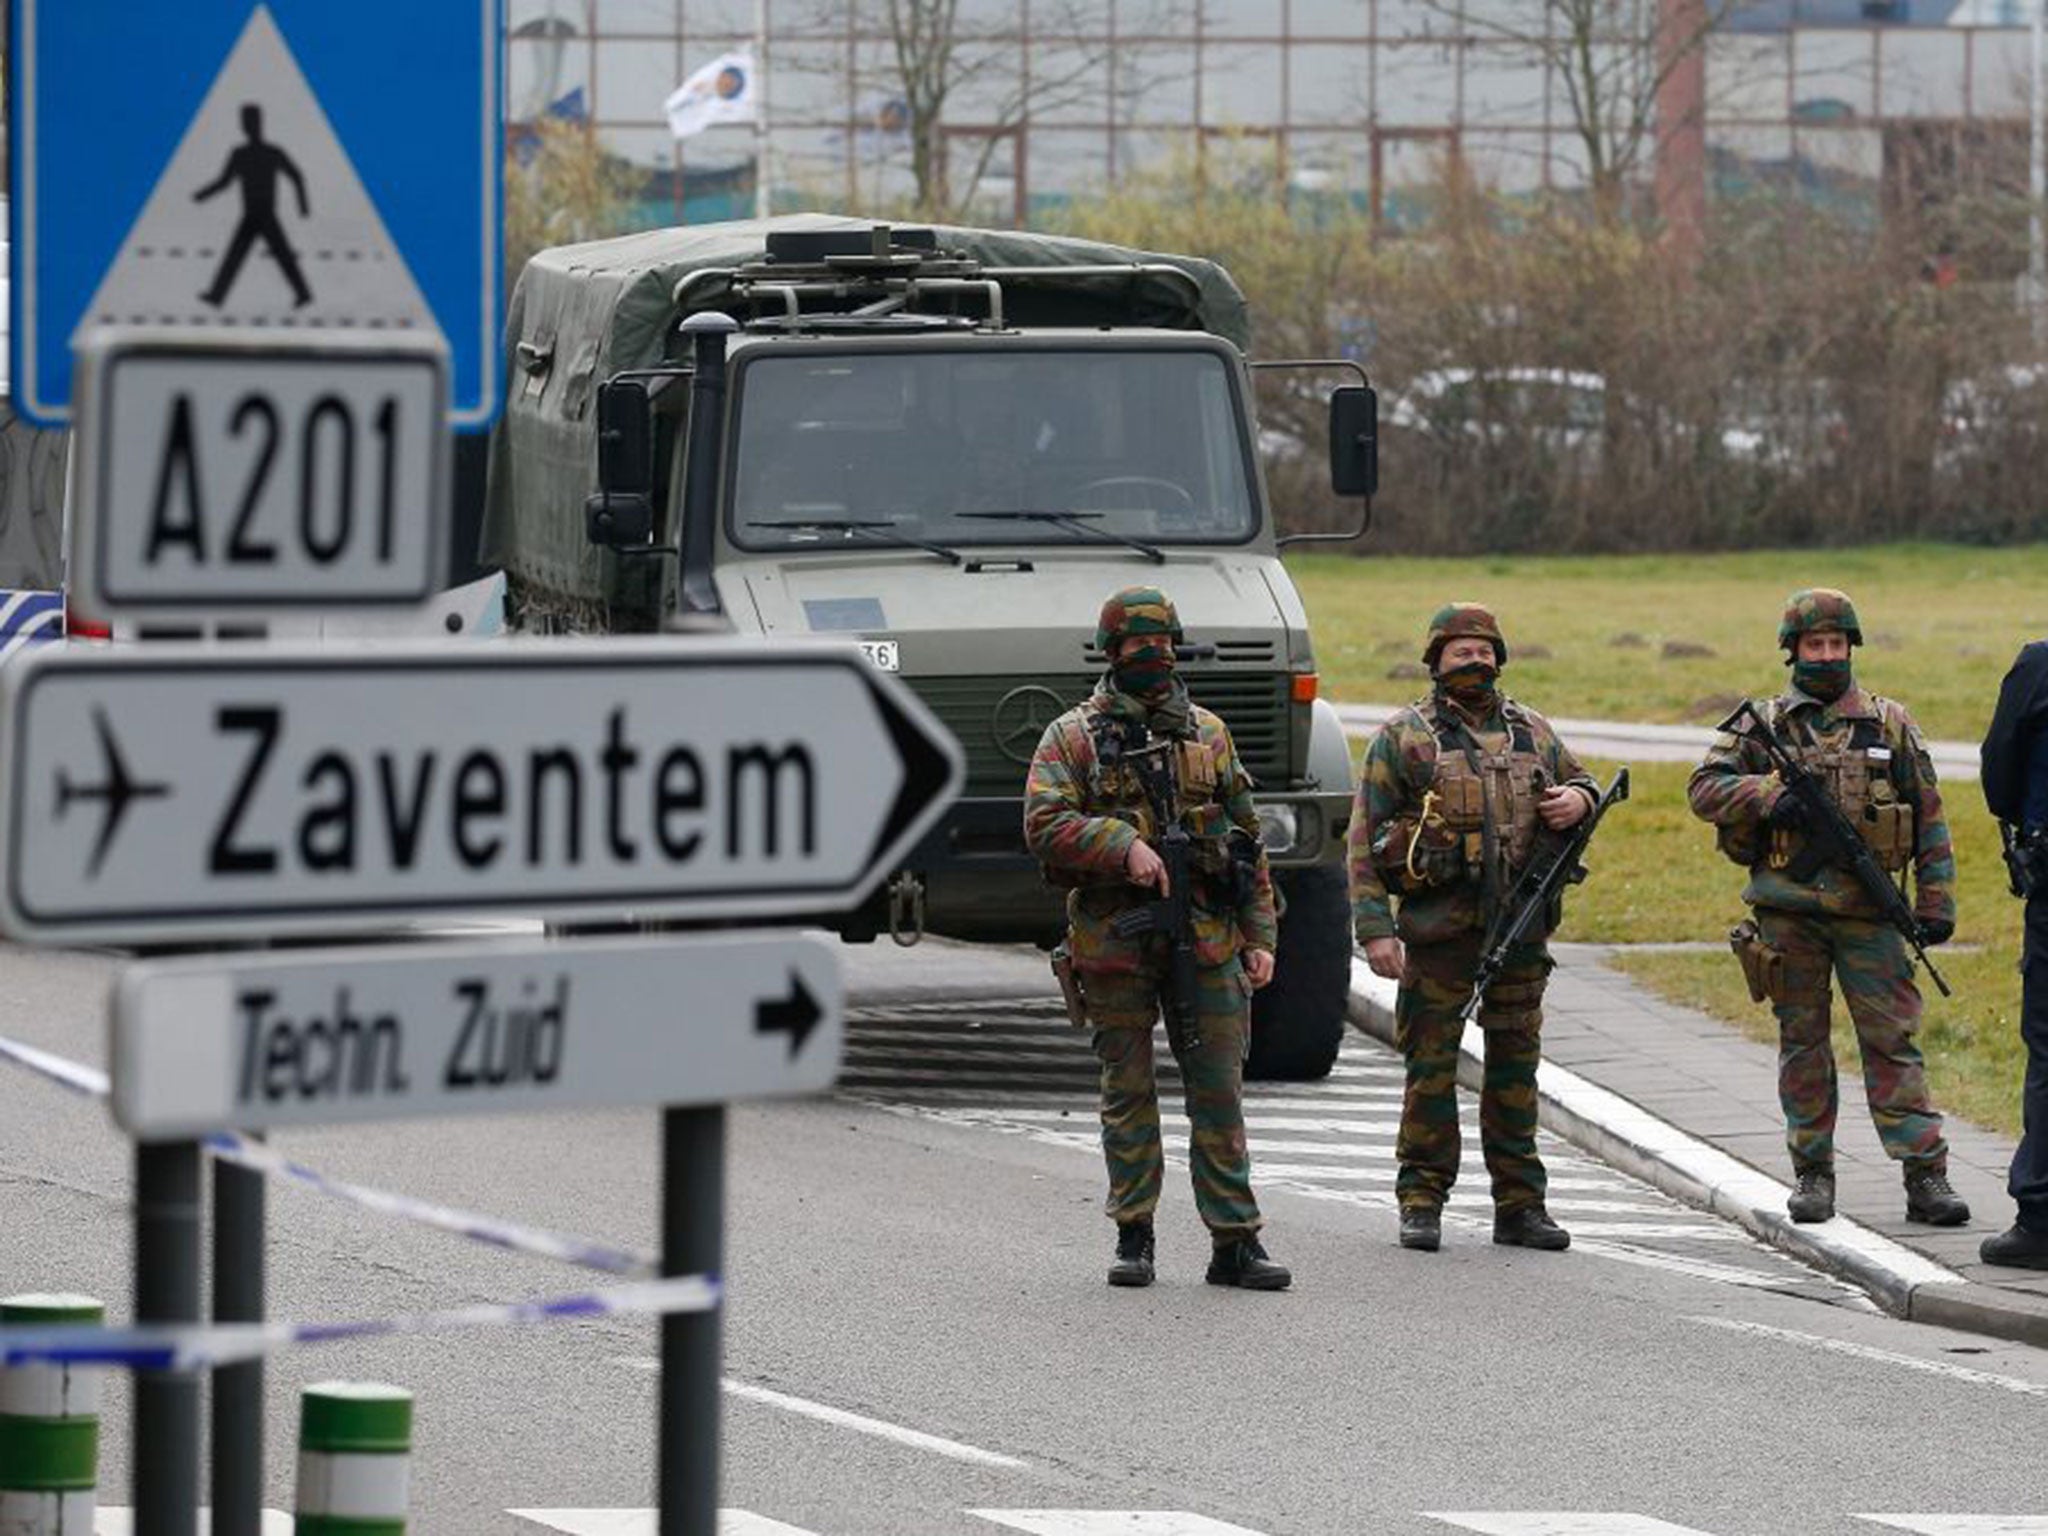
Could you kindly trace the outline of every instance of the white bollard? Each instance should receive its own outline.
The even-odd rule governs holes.
[[[406,1528],[413,1396],[402,1388],[373,1383],[326,1382],[303,1389],[295,1525],[296,1536],[402,1536]]]
[[[0,1368],[0,1536],[92,1536],[96,1518],[97,1456],[102,1368],[39,1364]],[[23,1295],[0,1300],[0,1324],[54,1326],[104,1323],[104,1308],[97,1299],[75,1295]]]

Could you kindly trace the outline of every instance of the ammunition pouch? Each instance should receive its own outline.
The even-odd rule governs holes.
[[[1730,946],[1740,966],[1753,1002],[1775,1001],[1783,990],[1784,966],[1782,953],[1762,941],[1759,928],[1753,919],[1745,919],[1732,927],[1729,933]]]
[[[1460,834],[1433,813],[1420,819],[1404,818],[1388,822],[1374,839],[1374,865],[1389,890],[1404,895],[1460,882],[1478,862],[1476,853],[1468,863],[1466,842],[1478,843],[1478,833]]]

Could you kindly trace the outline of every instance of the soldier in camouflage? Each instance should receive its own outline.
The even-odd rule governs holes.
[[[1834,1214],[1833,1140],[1838,1108],[1837,1071],[1830,1040],[1831,976],[1839,980],[1860,1044],[1867,1101],[1885,1151],[1903,1164],[1908,1220],[1943,1225],[1964,1224],[1970,1213],[1948,1182],[1941,1118],[1930,1103],[1916,1031],[1923,1007],[1907,946],[1848,872],[1825,865],[1803,884],[1787,872],[1803,846],[1804,810],[1776,776],[1763,749],[1748,737],[1724,730],[1690,780],[1688,794],[1693,813],[1715,825],[1719,850],[1750,872],[1743,896],[1755,915],[1732,936],[1757,989],[1770,998],[1780,1029],[1779,1088],[1796,1185],[1787,1206],[1795,1222],[1823,1222]],[[1791,670],[1790,687],[1760,710],[1788,752],[1819,777],[1890,875],[1914,870],[1919,939],[1929,947],[1946,941],[1954,931],[1956,870],[1933,767],[1922,737],[1905,706],[1862,690],[1852,678],[1852,648],[1863,641],[1857,612],[1845,593],[1820,587],[1795,593],[1784,611],[1778,638]]]
[[[1171,774],[1173,813],[1193,839],[1198,1042],[1189,1050],[1173,1037],[1190,1125],[1190,1162],[1197,1209],[1213,1238],[1208,1283],[1260,1290],[1285,1289],[1292,1275],[1268,1257],[1258,1237],[1262,1221],[1252,1190],[1242,1108],[1242,1072],[1249,1031],[1249,995],[1272,979],[1277,934],[1275,903],[1246,774],[1222,719],[1191,701],[1176,671],[1175,644],[1184,638],[1172,603],[1155,587],[1133,587],[1112,594],[1102,609],[1096,639],[1111,667],[1091,698],[1047,727],[1029,768],[1024,815],[1025,840],[1053,883],[1067,888],[1068,947],[1082,986],[1100,1077],[1102,1136],[1110,1184],[1106,1207],[1118,1230],[1111,1285],[1147,1286],[1154,1278],[1153,1216],[1161,1193],[1163,1161],[1152,1036],[1168,988],[1168,937],[1156,933],[1122,937],[1112,927],[1117,916],[1166,891],[1166,868],[1154,845],[1160,832],[1133,757],[1152,748]]]
[[[1461,1147],[1455,1084],[1464,1009],[1474,986],[1486,929],[1498,903],[1534,849],[1539,826],[1562,832],[1582,820],[1596,803],[1598,790],[1541,715],[1501,694],[1496,683],[1509,651],[1493,613],[1476,603],[1452,603],[1433,616],[1423,657],[1434,677],[1433,693],[1388,720],[1368,746],[1348,835],[1355,932],[1374,973],[1399,982],[1395,1038],[1404,1058],[1406,1083],[1397,1149],[1401,1247],[1435,1252],[1441,1241],[1440,1210],[1456,1178]],[[1536,1149],[1536,1073],[1540,1055],[1541,1001],[1550,969],[1546,931],[1515,949],[1479,1004],[1486,1045],[1480,1118],[1483,1154],[1492,1182],[1495,1242],[1548,1250],[1566,1249],[1570,1238],[1545,1211],[1546,1175]]]

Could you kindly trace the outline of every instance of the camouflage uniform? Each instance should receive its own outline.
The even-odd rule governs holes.
[[[1750,871],[1742,899],[1752,907],[1762,943],[1779,958],[1770,967],[1773,1009],[1780,1028],[1779,1090],[1795,1172],[1827,1171],[1832,1164],[1839,1086],[1830,1036],[1830,972],[1838,979],[1860,1042],[1866,1100],[1886,1152],[1912,1169],[1944,1169],[1947,1151],[1940,1114],[1931,1106],[1915,1032],[1923,1009],[1908,948],[1849,873],[1824,865],[1809,883],[1795,882],[1785,870],[1801,847],[1801,832],[1768,824],[1784,788],[1760,745],[1724,730],[1691,777],[1687,793],[1694,814],[1715,825],[1720,850]],[[1830,702],[1794,686],[1761,709],[1782,744],[1825,782],[1889,874],[1914,869],[1917,916],[1932,927],[1952,931],[1955,914],[1955,863],[1936,778],[1924,740],[1905,707],[1852,685]],[[1860,644],[1854,611],[1840,593],[1819,589],[1794,595],[1779,638],[1790,650],[1801,633],[1835,627]]]
[[[1347,838],[1357,941],[1399,936],[1406,947],[1406,968],[1397,999],[1396,1038],[1407,1070],[1398,1147],[1397,1197],[1403,1210],[1440,1208],[1455,1180],[1461,1155],[1455,1080],[1464,1005],[1471,994],[1493,897],[1506,889],[1532,849],[1538,823],[1535,803],[1544,789],[1569,785],[1596,799],[1598,789],[1540,714],[1499,694],[1475,717],[1439,690],[1389,719],[1368,745]],[[1535,1146],[1542,998],[1551,964],[1544,937],[1517,947],[1482,999],[1477,1018],[1487,1041],[1480,1114],[1482,1147],[1499,1213],[1542,1204],[1547,1180]],[[1502,662],[1507,653],[1490,615],[1472,605],[1453,605],[1434,620],[1425,661],[1434,668],[1447,629],[1489,635]],[[1480,616],[1461,629],[1461,614]]]
[[[1171,736],[1177,814],[1195,840],[1199,868],[1194,925],[1199,967],[1198,1044],[1191,1052],[1170,1041],[1179,1062],[1191,1128],[1191,1170],[1198,1211],[1218,1244],[1253,1237],[1262,1223],[1251,1185],[1241,1097],[1243,1063],[1249,1032],[1249,985],[1239,958],[1242,948],[1275,949],[1277,938],[1275,903],[1246,774],[1222,720],[1189,700],[1177,680],[1167,709],[1153,709],[1105,681],[1091,698],[1047,727],[1029,768],[1024,819],[1026,845],[1068,893],[1069,948],[1083,981],[1094,1049],[1101,1063],[1101,1112],[1109,1185],[1106,1212],[1121,1225],[1148,1220],[1160,1199],[1163,1159],[1153,1057],[1153,1029],[1165,1000],[1167,940],[1162,936],[1118,937],[1111,922],[1153,894],[1129,881],[1124,870],[1134,844],[1157,836],[1151,809],[1135,768],[1102,762],[1105,741]],[[1105,610],[1104,634],[1146,632],[1149,593],[1178,639],[1170,605],[1152,588],[1118,594],[1133,612]],[[1243,899],[1231,905],[1228,838],[1237,827],[1251,875]]]

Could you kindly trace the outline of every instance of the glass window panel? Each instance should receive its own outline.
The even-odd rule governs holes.
[[[1109,151],[1107,135],[1100,132],[1065,131],[1034,128],[1028,144],[1028,191],[1034,207],[1049,199],[1062,199],[1098,191],[1108,183]]]
[[[1548,185],[1559,190],[1576,191],[1585,189],[1590,178],[1589,159],[1584,142],[1573,131],[1552,131],[1547,140],[1548,161],[1547,166]]]
[[[1392,126],[1447,126],[1455,120],[1458,77],[1458,50],[1450,46],[1430,44],[1407,44],[1378,50],[1378,72],[1375,91],[1379,122]]]
[[[1433,213],[1452,149],[1451,141],[1447,138],[1382,139],[1380,143],[1381,195],[1380,218],[1396,230],[1417,230],[1426,224]]]
[[[1014,38],[1021,33],[1021,9],[1015,0],[958,0],[956,20],[957,35],[979,37],[1000,35]]]
[[[1039,44],[1033,47],[1031,62],[1032,90],[1031,110],[1034,121],[1057,123],[1105,123],[1110,115],[1109,68],[1106,45],[1096,40],[1073,43]]]
[[[600,39],[595,45],[595,62],[590,99],[591,116],[602,122],[663,122],[663,104],[687,72],[677,58],[674,44],[645,41],[612,41]]]
[[[628,34],[675,36],[679,22],[678,0],[588,0],[592,31],[599,36]]]
[[[1371,34],[1371,0],[1292,0],[1291,20],[1294,37],[1362,39]]]
[[[773,140],[776,200],[778,212],[791,197],[808,206],[836,206],[844,200],[847,172],[846,146],[843,134],[824,128],[785,128],[778,123]],[[726,148],[743,152],[743,158],[752,158],[751,142],[735,135]],[[697,144],[712,137],[711,132],[685,143],[694,164]]]
[[[1755,125],[1719,128],[1710,124],[1707,136],[1710,172],[1717,190],[1723,193],[1790,190],[1794,184],[1791,135],[1790,127]]]
[[[1458,35],[1461,29],[1456,17],[1454,0],[1373,0],[1377,13],[1377,38],[1384,42],[1424,39],[1442,39]]]
[[[580,35],[585,29],[586,13],[582,0],[509,0],[506,10],[505,25],[507,38],[552,35]]]
[[[1289,53],[1292,121],[1297,124],[1336,124],[1361,122],[1369,115],[1371,54],[1365,45],[1309,45],[1296,45]]]
[[[1509,194],[1527,193],[1540,189],[1544,183],[1544,135],[1539,132],[1507,133],[1468,131],[1461,136],[1460,150],[1467,169],[1482,186]]]
[[[1877,110],[1886,116],[1952,117],[1962,115],[1964,104],[1964,45],[1962,36],[1917,30],[1883,32],[1878,40],[1880,73]]]
[[[1014,121],[1019,114],[1025,76],[1022,46],[1014,40],[981,37],[960,42],[956,54],[957,65],[945,112],[947,122],[986,125]]]
[[[1365,130],[1344,133],[1325,133],[1294,132],[1288,142],[1290,187],[1321,196],[1361,197],[1370,190],[1370,140]]]
[[[1151,44],[1140,49],[1120,51],[1117,62],[1117,120],[1145,126],[1157,125],[1184,126],[1193,122],[1197,68],[1194,48],[1167,44]]]
[[[750,34],[753,27],[753,10],[751,0],[677,0],[686,33],[693,38],[711,33]],[[807,17],[802,7],[792,7],[786,3],[770,8],[771,25],[787,25],[793,20]]]
[[[1459,32],[1477,38],[1542,40],[1552,32],[1558,9],[1544,0],[1460,0],[1456,7]],[[1584,0],[1583,7],[1574,3],[1573,11],[1583,11],[1588,28],[1600,36],[1612,31],[1608,14],[1617,0]],[[1444,0],[1446,10],[1450,8],[1449,0]]]
[[[1972,33],[1970,90],[1972,114],[1979,117],[2018,117],[2026,115],[2029,90],[2029,44],[2025,31],[1979,31]]]
[[[1781,35],[1715,36],[1708,40],[1706,109],[1709,123],[1749,117],[1782,122],[1786,115],[1791,80],[1789,38]]]
[[[589,95],[590,45],[582,39],[549,40],[516,38],[507,42],[507,107],[513,121],[528,121],[543,114],[551,103],[581,87]]]
[[[1283,33],[1282,0],[1227,0],[1226,4],[1210,5],[1204,18],[1204,31],[1210,38],[1239,38],[1246,37],[1279,38]]]
[[[1118,129],[1112,142],[1112,174],[1119,179],[1135,175],[1156,176],[1193,167],[1195,153],[1195,136],[1191,130],[1167,131],[1137,131]]]
[[[1868,29],[1857,31],[1804,30],[1793,35],[1793,118],[1802,122],[1839,120],[1843,116],[1866,117],[1874,111],[1876,32]]]
[[[1111,31],[1113,0],[1034,0],[1032,15],[1032,31],[1038,37],[1105,38]],[[1146,19],[1140,14],[1134,16],[1134,20]],[[1141,8],[1133,7],[1135,13]]]
[[[1799,158],[1826,175],[1850,178],[1874,183],[1882,174],[1883,134],[1876,127],[1802,128],[1797,131],[1795,149]]]
[[[1475,44],[1465,52],[1464,118],[1467,123],[1494,126],[1542,127],[1544,119],[1544,100],[1547,78],[1541,57],[1528,47],[1511,44]]]
[[[770,53],[768,86],[772,117],[778,127],[785,121],[807,122],[844,121],[852,106],[844,42],[787,42],[778,40]]]
[[[1211,44],[1203,50],[1202,122],[1206,126],[1237,126],[1260,127],[1278,124],[1281,120],[1281,50],[1268,46]]]

